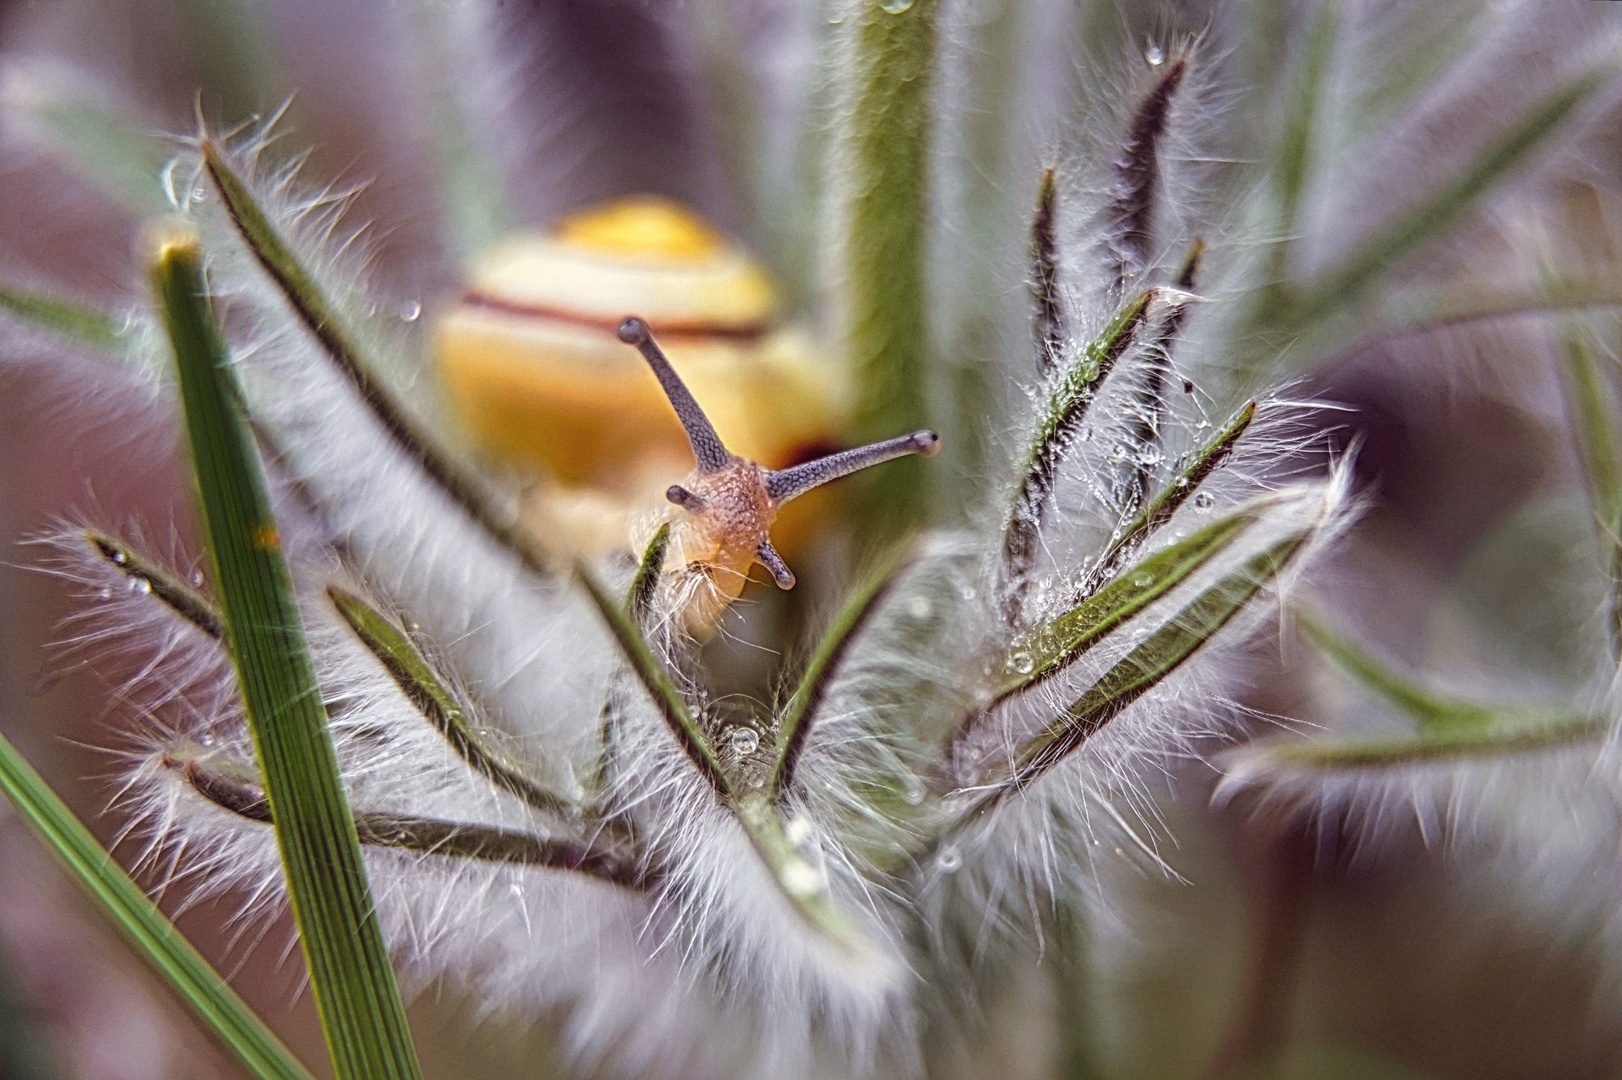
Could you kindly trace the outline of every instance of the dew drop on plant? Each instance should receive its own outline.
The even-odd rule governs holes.
[[[111,588],[103,588],[97,591],[97,597],[103,600],[107,600],[111,598],[113,594]]]
[[[954,845],[946,845],[939,850],[934,861],[935,868],[940,872],[946,874],[954,873],[962,866],[962,855]]]
[[[128,587],[131,591],[142,594],[150,594],[152,590],[152,586],[150,581],[144,578],[139,577],[135,577],[130,579]]]
[[[415,301],[409,301],[401,306],[400,313],[400,318],[406,322],[415,322],[420,318],[422,311],[422,307],[420,303]]]
[[[795,858],[789,861],[782,871],[781,880],[784,887],[791,895],[801,897],[811,896],[819,890],[822,884],[821,875],[809,864],[802,859]]]
[[[127,556],[122,550],[114,553],[112,560],[115,564],[124,565],[127,561]]]
[[[1175,486],[1180,489],[1185,488],[1189,485],[1189,481],[1187,477],[1178,477],[1175,482]]]
[[[1082,442],[1090,441],[1093,436],[1093,428],[1089,425],[1082,428],[1077,435],[1077,441]]]
[[[201,570],[194,570],[190,576],[193,585],[201,586],[203,584],[204,578],[203,574]]]
[[[1211,509],[1215,502],[1214,496],[1207,492],[1201,492],[1196,494],[1193,500],[1193,505],[1196,510],[1200,512],[1207,512]]]
[[[881,6],[886,13],[893,14],[900,14],[909,10],[913,5],[913,0],[884,0]]]
[[[1013,669],[1020,674],[1030,674],[1034,669],[1034,659],[1030,652],[1021,650],[1012,655],[1011,662]]]
[[[1152,572],[1145,571],[1135,574],[1131,580],[1134,586],[1140,588],[1146,588],[1154,584],[1155,577]]]
[[[1158,66],[1162,64],[1164,60],[1164,53],[1161,47],[1156,43],[1150,42],[1145,52],[1145,58],[1148,64],[1152,66]]]
[[[746,757],[755,752],[759,744],[759,737],[756,731],[749,727],[741,726],[733,728],[729,735],[729,745],[735,755],[740,758]]]
[[[1137,460],[1138,464],[1148,467],[1152,467],[1160,464],[1163,459],[1162,455],[1158,450],[1152,449],[1146,449],[1137,455]]]
[[[923,784],[918,778],[910,776],[906,779],[902,794],[904,800],[908,805],[916,806],[922,803],[926,794],[926,790]]]

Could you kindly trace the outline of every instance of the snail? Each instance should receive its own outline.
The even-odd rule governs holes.
[[[641,318],[626,318],[618,327],[618,339],[637,348],[653,371],[689,442],[696,467],[684,483],[671,485],[664,494],[679,511],[674,514],[664,570],[679,598],[674,607],[683,613],[689,631],[701,632],[713,624],[716,614],[740,593],[753,564],[764,565],[780,589],[792,589],[796,577],[772,545],[770,528],[784,504],[824,484],[860,470],[905,455],[933,456],[939,449],[939,435],[928,429],[774,470],[730,451]]]
[[[435,345],[440,376],[453,411],[482,447],[502,459],[536,468],[563,484],[619,491],[638,488],[651,459],[684,470],[685,438],[652,378],[614,339],[625,311],[636,311],[658,328],[671,363],[706,402],[715,427],[742,453],[776,468],[836,444],[844,397],[841,371],[816,351],[804,331],[781,323],[777,290],[750,254],[689,211],[667,200],[643,196],[613,202],[565,217],[546,235],[523,233],[498,244],[471,265],[467,290],[438,326]]]
[[[658,331],[664,367],[705,404],[705,423],[728,450],[770,474],[789,470],[838,448],[846,398],[844,371],[815,348],[808,334],[781,318],[778,291],[750,253],[688,210],[666,199],[636,195],[563,217],[547,234],[525,233],[504,240],[471,263],[466,290],[435,327],[434,346],[439,375],[454,416],[487,454],[538,477],[526,500],[526,516],[548,540],[588,555],[639,547],[648,522],[672,485],[692,469],[689,431],[646,365],[622,345],[623,314],[634,310]],[[751,543],[697,527],[706,517],[690,502],[691,523],[672,529],[671,570],[697,599],[681,605],[689,629],[701,634],[741,588],[756,555]],[[761,510],[766,527],[782,509],[778,541],[791,559],[833,509],[832,495],[818,491],[785,508],[786,497]],[[700,499],[718,483],[701,462],[688,492]],[[787,566],[767,540],[775,563],[764,563],[781,584]]]

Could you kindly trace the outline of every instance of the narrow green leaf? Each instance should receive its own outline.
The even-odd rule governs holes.
[[[107,350],[123,349],[124,343],[117,321],[90,306],[10,286],[0,285],[0,308],[26,322],[81,344]]]
[[[769,796],[775,800],[789,787],[800,748],[826,692],[827,684],[858,634],[895,579],[905,548],[898,548],[862,580],[848,596],[818,644],[782,711],[776,738],[777,756],[769,789]]]
[[[1275,282],[1286,279],[1289,243],[1297,231],[1300,200],[1309,176],[1314,138],[1319,126],[1317,116],[1340,24],[1339,0],[1318,0],[1299,55],[1294,64],[1295,72],[1287,98],[1288,108],[1284,119],[1275,171],[1276,195],[1278,209],[1277,242],[1274,248]]]
[[[637,889],[646,882],[631,853],[609,845],[554,839],[508,828],[389,813],[358,812],[353,816],[360,843],[447,857],[516,864],[579,872]],[[193,760],[166,760],[166,764],[179,769],[196,792],[224,810],[258,823],[275,824],[271,805],[258,781],[244,769],[222,768],[219,764]]]
[[[1600,532],[1610,584],[1609,609],[1607,623],[1613,660],[1622,660],[1622,458],[1619,454],[1615,430],[1617,415],[1602,384],[1601,377],[1585,342],[1573,333],[1566,342],[1564,369],[1565,389],[1593,513]]]
[[[468,110],[466,71],[457,62],[457,50],[445,46],[458,32],[453,23],[457,13],[449,6],[432,2],[418,2],[408,5],[419,84],[426,102],[428,127],[439,184],[439,203],[446,220],[446,230],[463,262],[481,253],[512,230],[515,214],[500,179],[503,172],[479,134],[479,126]]]
[[[1436,695],[1391,670],[1364,651],[1308,615],[1297,612],[1300,627],[1313,644],[1356,682],[1416,722],[1422,734],[1475,731],[1490,727],[1507,712],[1504,708]]]
[[[1064,451],[1067,437],[1082,422],[1098,387],[1130,344],[1156,292],[1151,288],[1123,306],[1071,367],[1065,371],[1042,408],[1036,430],[1022,466],[1021,479],[1003,541],[1003,563],[1012,586],[1007,614],[1011,622],[1016,621],[1024,587],[1037,552],[1037,531],[1051,491],[1055,472]]]
[[[848,346],[856,382],[856,436],[865,442],[929,426],[925,267],[929,206],[930,90],[935,59],[937,0],[916,0],[902,5],[891,0],[865,0],[853,38],[854,53],[848,66],[854,77],[840,128],[848,132],[849,185],[844,242]],[[870,527],[895,528],[916,518],[928,499],[930,473],[912,461],[886,470],[864,489]]]
[[[1012,775],[987,797],[992,799],[1036,779],[1181,666],[1237,615],[1266,584],[1278,575],[1300,549],[1308,534],[1300,531],[1276,543],[1209,588],[1110,669],[1061,716],[1020,748]]]
[[[1295,306],[1290,316],[1299,324],[1310,322],[1357,299],[1364,290],[1393,265],[1451,227],[1484,194],[1530,156],[1586,98],[1608,79],[1608,73],[1594,73],[1575,80],[1533,110],[1492,144],[1474,162],[1433,197],[1403,215],[1320,279]]]
[[[312,1080],[308,1072],[117,864],[7,739],[0,735],[0,790],[82,889],[191,1012],[209,1034],[257,1080]]]
[[[1405,737],[1322,740],[1274,740],[1246,749],[1238,758],[1244,773],[1293,768],[1321,771],[1356,770],[1379,770],[1409,765],[1552,750],[1581,743],[1603,740],[1610,733],[1610,725],[1602,720],[1565,713],[1556,715],[1527,712],[1515,716],[1505,711],[1489,728],[1452,732],[1420,738]]]
[[[170,210],[158,180],[173,152],[160,135],[144,130],[139,121],[90,96],[56,92],[47,86],[22,106],[26,114],[37,123],[49,145],[72,168],[111,199],[140,217]]]
[[[313,990],[339,1080],[383,1077],[416,1078],[420,1073],[400,997],[389,963],[328,728],[326,716],[262,470],[243,416],[227,350],[208,304],[197,241],[184,236],[166,241],[159,251],[153,274],[176,362],[188,440],[231,649],[257,755],[276,818],[276,832]]]
[[[1252,505],[1224,517],[1137,564],[1069,612],[1024,637],[1010,648],[1003,665],[1005,679],[992,704],[1056,674],[1132,617],[1189,578],[1227,548],[1259,516],[1260,508]]]
[[[663,664],[622,605],[614,600],[588,567],[577,563],[576,574],[616,640],[622,653],[660,711],[675,738],[693,764],[722,798],[734,803],[733,791],[714,748],[700,724],[691,714],[683,697]]]
[[[213,143],[204,139],[201,148],[207,170],[245,244],[283,294],[294,312],[324,349],[395,443],[421,467],[425,475],[497,542],[515,554],[533,573],[549,575],[546,556],[516,522],[510,521],[488,502],[482,482],[455,462],[419,424],[375,373],[376,365],[367,358],[333,304],[260,207],[249,187],[231,168]]]
[[[1037,349],[1039,377],[1046,379],[1057,371],[1061,362],[1066,333],[1065,319],[1058,287],[1059,266],[1056,237],[1057,190],[1055,168],[1049,167],[1044,170],[1040,181],[1036,208],[1031,225],[1031,291],[1036,313],[1033,330]]]
[[[668,521],[658,529],[645,551],[628,591],[626,606],[631,618],[639,623],[646,618],[651,602],[659,584],[670,537],[670,526]]]
[[[225,634],[224,618],[210,600],[170,570],[147,558],[118,539],[95,530],[86,530],[85,537],[96,550],[134,582],[144,586],[152,595],[209,637],[222,641]]]
[[[326,591],[333,604],[364,645],[371,651],[407,698],[470,767],[496,785],[541,811],[568,816],[578,810],[572,803],[534,782],[520,765],[508,759],[488,743],[472,725],[460,700],[440,679],[406,634],[361,598],[338,587],[329,585]]]
[[[1100,558],[1092,578],[1099,580],[1114,571],[1120,559],[1133,547],[1150,536],[1172,518],[1178,509],[1196,494],[1202,484],[1226,461],[1254,418],[1257,407],[1256,402],[1249,402],[1207,446],[1202,447],[1175,479],[1130,522],[1124,526]]]
[[[1614,276],[1580,277],[1548,273],[1537,288],[1495,288],[1470,280],[1428,288],[1414,286],[1384,299],[1373,321],[1378,327],[1373,340],[1418,333],[1484,320],[1509,318],[1525,315],[1545,315],[1560,311],[1597,307],[1622,307],[1622,280]],[[1370,339],[1364,337],[1353,347],[1364,348]]]

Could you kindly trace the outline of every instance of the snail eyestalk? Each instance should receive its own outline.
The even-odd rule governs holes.
[[[771,544],[770,529],[781,506],[807,491],[870,466],[907,455],[933,456],[939,449],[939,436],[931,430],[922,430],[871,445],[836,453],[778,471],[728,451],[704,412],[655,341],[645,320],[632,316],[622,321],[617,334],[623,342],[635,346],[648,362],[687,433],[698,468],[687,480],[666,490],[666,499],[680,509],[671,525],[667,578],[678,594],[688,630],[706,633],[722,609],[741,592],[750,568],[757,563],[767,568],[780,589],[793,588],[796,577]]]

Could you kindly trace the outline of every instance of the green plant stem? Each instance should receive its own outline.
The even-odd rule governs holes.
[[[188,441],[230,645],[257,756],[275,818],[275,830],[316,1001],[338,1080],[416,1079],[420,1071],[373,901],[294,592],[260,462],[244,418],[227,350],[211,311],[202,275],[200,247],[192,237],[177,237],[162,243],[153,274],[176,363]]]
[[[107,918],[195,1016],[204,1029],[257,1080],[311,1080],[310,1074],[133,882],[7,739],[0,735],[0,788],[14,808]]]
[[[928,169],[931,117],[929,105],[935,53],[938,0],[915,0],[904,7],[892,0],[865,0],[855,33],[855,85],[848,118],[851,183],[844,253],[846,259],[848,347],[857,387],[856,435],[867,443],[929,425],[925,260],[928,214]],[[930,472],[911,460],[868,482],[864,492],[869,528],[896,528],[916,518],[929,500]]]

